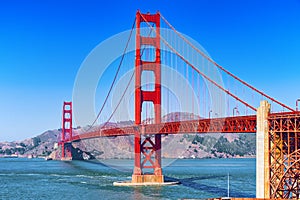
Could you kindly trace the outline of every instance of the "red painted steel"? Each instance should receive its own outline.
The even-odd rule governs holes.
[[[256,133],[256,115],[252,115],[248,116],[242,116],[219,118],[203,119],[195,120],[172,122],[167,122],[158,124],[136,125],[124,127],[105,127],[99,130],[81,134],[79,135],[73,135],[72,141],[76,141],[95,138],[102,137],[106,137],[125,136],[138,134],[138,135],[161,134],[184,134],[189,133],[193,134],[196,133],[200,134],[211,133]],[[274,113],[270,114],[270,117],[282,118],[286,118],[292,116],[298,113],[293,112],[284,112],[282,113]],[[293,125],[285,127],[285,131],[294,131],[295,127]]]
[[[141,125],[142,103],[148,101],[154,104],[155,121],[156,125],[161,123],[161,67],[160,44],[160,13],[152,14],[143,14],[138,11],[136,14],[136,48],[135,71],[135,125]],[[141,137],[142,132],[135,132],[135,160],[134,175],[141,175],[143,172],[143,168],[153,168],[155,175],[162,175],[161,166],[161,136],[154,133],[154,142],[151,136]],[[142,71],[151,71],[154,73],[155,81],[155,86],[154,91],[148,91],[142,90]],[[155,24],[155,37],[149,36],[141,36],[141,23],[148,22]],[[155,61],[142,60],[141,50],[144,45],[155,49]],[[154,154],[154,162],[152,158]],[[146,163],[150,163],[150,165],[146,165]]]
[[[270,177],[270,187],[268,192],[272,199],[299,199],[300,197],[299,188],[300,184],[299,180],[300,176],[300,112],[281,113],[273,114],[269,115],[268,119],[269,131],[269,152],[270,164],[268,169]]]
[[[61,156],[63,160],[66,157],[72,157],[71,146],[70,144],[66,144],[72,141],[73,141],[72,132],[72,102],[64,102],[63,107],[62,125],[61,140],[60,144],[61,144],[62,153]],[[67,153],[64,152],[66,151]]]
[[[164,134],[186,134],[190,133],[192,134],[199,133],[197,134],[214,133],[256,133],[256,118],[255,114],[250,116],[243,116],[223,118],[204,119],[187,121],[169,122],[157,124],[137,125],[130,126],[126,127],[119,127],[103,128],[99,130],[81,134],[73,136],[73,141],[76,141],[101,137],[114,137],[118,136],[139,135],[137,136],[144,135],[155,134],[159,135]]]

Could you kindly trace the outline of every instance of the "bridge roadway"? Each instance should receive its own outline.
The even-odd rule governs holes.
[[[250,115],[248,116],[238,116],[234,117],[218,118],[204,119],[183,121],[171,122],[167,122],[159,124],[155,124],[137,125],[121,127],[102,128],[99,130],[89,132],[78,135],[73,134],[72,140],[66,141],[64,142],[75,142],[81,140],[103,137],[124,136],[133,135],[137,133],[140,133],[145,135],[150,134],[175,134],[198,133],[256,133],[256,115]]]

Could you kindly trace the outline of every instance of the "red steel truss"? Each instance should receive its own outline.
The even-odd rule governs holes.
[[[271,114],[268,119],[269,123],[269,149],[270,165],[269,169],[270,179],[270,198],[291,199],[300,199],[300,113],[286,113],[284,114]]]
[[[74,141],[102,137],[106,137],[123,136],[139,134],[145,135],[154,134],[176,134],[197,133],[201,134],[210,133],[256,133],[256,116],[252,115],[253,116],[242,116],[223,118],[202,119],[198,120],[185,121],[173,122],[169,122],[157,124],[139,125],[135,125],[127,127],[121,127],[103,128],[99,130],[72,136]]]

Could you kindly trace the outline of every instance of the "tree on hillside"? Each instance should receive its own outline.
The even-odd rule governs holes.
[[[33,140],[33,147],[35,147],[39,145],[41,141],[42,140],[38,137],[34,137]]]

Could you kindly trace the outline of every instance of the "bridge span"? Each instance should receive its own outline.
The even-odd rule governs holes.
[[[80,140],[96,138],[100,137],[121,136],[133,135],[138,134],[144,135],[155,134],[181,134],[192,133],[190,134],[199,133],[199,134],[206,133],[256,133],[256,116],[244,116],[221,118],[205,119],[184,121],[174,122],[168,122],[157,124],[153,124],[137,125],[120,127],[106,128],[102,128],[98,130],[85,133],[78,135],[73,135],[72,140],[67,142],[74,142]]]
[[[121,127],[104,126],[97,130],[92,129],[81,134],[73,134],[72,123],[72,102],[64,102],[63,113],[62,133],[59,142],[62,160],[72,159],[71,149],[72,142],[101,137],[134,136],[134,168],[131,183],[136,184],[144,183],[148,184],[153,183],[157,184],[165,182],[161,165],[161,135],[170,134],[180,134],[195,133],[199,134],[212,133],[256,133],[257,162],[256,171],[256,193],[258,198],[300,198],[300,112],[282,103],[260,91],[231,73],[217,63],[195,46],[181,34],[158,12],[154,14],[147,13],[143,14],[138,10],[135,21],[136,31],[135,67],[134,72],[122,96],[121,101],[133,77],[135,77],[134,98],[134,107],[135,117],[133,125]],[[163,55],[162,46],[169,49],[175,57],[183,64],[186,78],[191,79],[191,83],[197,92],[201,89],[194,83],[200,81],[194,79],[195,74],[208,84],[235,101],[234,104],[240,104],[253,112],[251,114],[222,117],[206,117],[194,120],[188,120],[168,122],[162,122],[161,110],[162,105],[161,66],[165,59],[171,56],[171,54]],[[194,55],[201,56],[201,60],[211,64],[249,90],[266,100],[258,102],[259,106],[255,106],[228,89],[205,73],[205,68],[201,70],[193,59],[188,59],[186,51],[187,46],[193,51]],[[172,45],[165,37],[161,37],[161,25],[162,21],[181,39],[182,43]],[[142,124],[142,107],[145,102],[153,104],[153,124]],[[153,89],[148,91],[142,84],[143,72],[150,72],[154,74]],[[271,112],[271,106],[269,102],[282,108],[286,112]],[[146,26],[150,32],[145,35],[141,30],[141,26]],[[147,56],[143,54],[150,45],[151,52]],[[145,174],[143,169],[152,169],[152,174]],[[234,112],[238,106],[233,107],[227,106]],[[170,63],[177,66],[179,62],[173,62],[174,58]],[[114,110],[107,121],[108,123],[115,112]],[[106,97],[103,105],[108,102]],[[154,59],[147,60],[148,56]],[[204,92],[203,99],[206,93]]]

